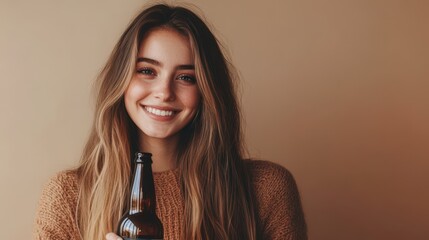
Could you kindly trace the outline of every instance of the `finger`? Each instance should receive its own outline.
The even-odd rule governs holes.
[[[122,238],[121,238],[117,235],[116,234],[111,232],[111,233],[106,234],[106,240],[122,240]]]

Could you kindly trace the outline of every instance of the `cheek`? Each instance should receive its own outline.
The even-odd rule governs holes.
[[[144,87],[143,87],[139,84],[136,81],[132,80],[129,85],[126,91],[125,92],[125,96],[124,96],[126,104],[128,103],[132,103],[132,101],[136,101],[140,98],[145,94]]]
[[[187,107],[192,108],[196,108],[198,107],[201,100],[200,101],[200,97],[201,99],[199,91],[196,88],[195,90],[188,92],[184,98],[184,102]]]
[[[137,103],[143,93],[143,89],[134,81],[131,81],[129,85],[124,94],[124,101],[126,110],[128,114],[132,117],[134,112],[137,110]]]

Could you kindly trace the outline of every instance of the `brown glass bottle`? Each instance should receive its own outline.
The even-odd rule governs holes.
[[[125,240],[138,240],[163,239],[163,226],[155,211],[156,207],[156,201],[154,184],[151,164],[152,164],[151,153],[145,153],[137,152],[135,155],[135,168],[133,178],[133,182],[130,197],[130,202],[129,209],[120,221],[118,227],[117,234]]]

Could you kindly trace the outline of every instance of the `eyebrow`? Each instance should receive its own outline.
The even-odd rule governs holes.
[[[139,57],[138,59],[137,57],[137,62],[145,62],[158,66],[162,66],[162,63],[156,60],[149,58],[143,57]],[[195,68],[196,67],[192,64],[186,64],[184,65],[180,65],[176,68],[178,69],[183,70],[194,70]]]

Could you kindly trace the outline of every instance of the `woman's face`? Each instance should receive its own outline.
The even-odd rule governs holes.
[[[124,95],[126,109],[133,122],[136,124],[144,138],[148,140],[152,138],[165,139],[173,137],[193,119],[198,109],[200,98],[200,94],[196,82],[193,55],[190,46],[190,42],[186,37],[171,29],[156,29],[148,33],[144,38],[139,48],[138,57],[133,77]]]

